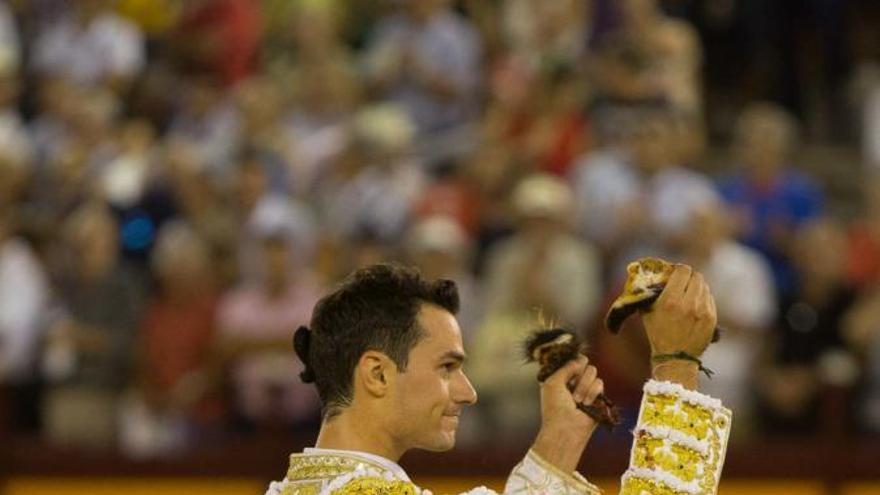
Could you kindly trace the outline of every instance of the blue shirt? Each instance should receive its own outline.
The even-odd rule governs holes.
[[[779,225],[791,230],[798,228],[806,222],[819,216],[823,211],[824,196],[820,186],[813,178],[798,171],[789,169],[781,173],[775,182],[765,187],[759,187],[745,175],[733,175],[719,181],[719,191],[727,204],[746,213],[750,221],[750,229],[741,234],[741,241],[761,252],[769,261],[773,270],[776,284],[781,293],[786,293],[794,288],[795,280],[794,271],[786,254],[774,243],[771,234],[774,225]]]

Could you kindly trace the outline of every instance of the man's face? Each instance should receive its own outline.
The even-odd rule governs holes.
[[[291,271],[291,248],[288,240],[279,234],[263,241],[262,250],[265,274],[269,285],[279,289],[284,289]]]
[[[747,128],[740,130],[736,140],[740,159],[753,175],[760,177],[773,177],[785,164],[787,149],[785,131],[781,127],[766,119],[762,120],[755,119]]]
[[[460,330],[454,315],[439,307],[431,304],[423,304],[418,316],[418,323],[423,330],[424,336],[411,351],[406,371],[395,376],[392,400],[394,421],[391,427],[395,434],[397,443],[408,448],[417,448],[433,451],[444,451],[453,448],[460,414],[464,406],[475,403],[477,398],[476,393],[462,369],[464,354]]]
[[[669,131],[660,120],[648,121],[641,123],[631,139],[630,147],[635,165],[645,172],[652,173],[660,170],[670,162]]]

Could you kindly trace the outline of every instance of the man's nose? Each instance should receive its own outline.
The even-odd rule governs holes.
[[[457,403],[467,404],[472,405],[476,403],[478,398],[476,391],[467,377],[464,373],[461,373],[461,378],[459,381],[459,385],[455,399]]]

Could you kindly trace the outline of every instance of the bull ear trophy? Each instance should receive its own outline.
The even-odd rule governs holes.
[[[526,362],[537,362],[540,367],[537,381],[542,382],[570,361],[577,359],[578,355],[586,353],[586,344],[578,339],[576,334],[564,328],[543,328],[533,331],[525,342],[523,348]],[[618,409],[604,393],[599,395],[591,405],[577,404],[578,408],[597,422],[611,429],[621,423]]]
[[[622,292],[612,304],[605,318],[605,325],[608,330],[615,334],[619,332],[623,324],[629,316],[637,312],[647,312],[663,291],[674,268],[673,264],[658,258],[642,258],[627,265],[627,278]],[[711,342],[717,342],[721,335],[721,328],[716,326]]]

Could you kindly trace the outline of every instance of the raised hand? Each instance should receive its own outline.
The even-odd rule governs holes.
[[[714,336],[717,320],[716,309],[714,299],[702,275],[687,265],[679,264],[675,268],[661,294],[648,311],[642,317],[651,346],[653,356],[673,354],[683,352],[697,358],[705,351]]]
[[[591,405],[604,390],[604,385],[595,367],[589,364],[588,358],[581,355],[558,370],[543,382],[540,389],[542,422],[541,427],[533,448],[541,457],[565,472],[573,472],[576,468],[582,453],[598,424],[596,420],[585,414],[578,408],[578,404]]]

